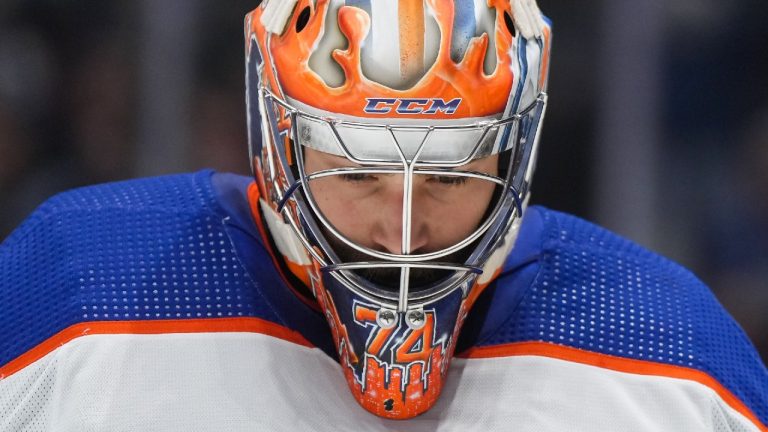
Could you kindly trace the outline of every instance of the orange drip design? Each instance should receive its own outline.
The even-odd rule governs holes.
[[[461,98],[462,102],[454,115],[439,111],[434,114],[410,114],[407,118],[427,118],[432,119],[491,116],[504,112],[514,79],[510,65],[511,61],[509,54],[512,38],[503,21],[504,13],[509,11],[509,2],[504,0],[488,0],[488,6],[496,9],[495,37],[497,66],[493,74],[487,75],[484,70],[484,61],[488,46],[488,34],[471,39],[464,57],[459,63],[452,61],[450,54],[454,17],[454,2],[446,0],[426,0],[426,5],[431,9],[439,27],[441,38],[437,59],[416,85],[406,90],[396,90],[370,80],[363,75],[361,64],[361,46],[371,28],[370,18],[364,10],[348,6],[340,7],[338,14],[339,28],[348,41],[347,49],[334,51],[332,55],[344,72],[345,82],[339,87],[331,88],[309,66],[309,59],[322,32],[329,6],[329,0],[318,0],[308,23],[300,33],[295,32],[298,13],[294,13],[282,35],[272,34],[267,47],[267,32],[260,23],[263,8],[257,8],[248,17],[249,33],[248,42],[255,38],[265,62],[264,78],[272,91],[284,97],[289,97],[319,109],[359,117],[383,117],[364,112],[367,98],[441,98],[445,100]],[[310,0],[300,0],[296,11],[313,6]],[[394,111],[388,117],[402,117]]]
[[[391,364],[378,358],[383,346],[377,338],[370,338],[362,358],[357,356],[348,335],[347,324],[341,322],[333,298],[323,285],[319,275],[319,267],[316,263],[313,290],[319,304],[330,325],[344,375],[351,392],[360,405],[368,411],[381,417],[401,420],[415,417],[429,410],[437,401],[442,391],[449,366],[455,350],[457,340],[468,313],[475,301],[489,284],[475,285],[468,296],[460,305],[458,319],[448,340],[436,339],[434,320],[421,331],[408,333],[401,345],[395,347],[402,362]],[[375,319],[375,311],[363,310],[356,314],[360,318]],[[410,348],[416,344],[421,338],[422,348],[417,354],[410,354]],[[382,330],[388,339],[394,330]],[[362,381],[356,373],[363,367]]]
[[[401,76],[405,77],[423,71],[424,67],[424,40],[421,36],[425,33],[424,18],[424,5],[423,0],[399,0],[399,17],[400,25],[399,38],[401,54],[400,65]]]
[[[354,382],[352,386],[353,394],[360,404],[369,411],[381,417],[396,419],[407,419],[415,417],[431,408],[437,400],[442,390],[444,380],[443,367],[445,356],[441,346],[434,349],[428,363],[414,363],[403,368],[393,367],[370,356],[366,356],[365,379],[364,388],[360,383]],[[350,373],[346,372],[347,381],[350,382]],[[428,372],[425,374],[425,366]]]

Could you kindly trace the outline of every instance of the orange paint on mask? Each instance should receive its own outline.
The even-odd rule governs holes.
[[[301,32],[295,32],[298,13],[294,13],[282,35],[272,34],[268,40],[266,31],[260,23],[263,8],[258,8],[249,15],[249,42],[254,34],[265,63],[264,78],[271,91],[283,97],[289,97],[319,109],[359,117],[380,118],[383,116],[364,112],[367,98],[441,98],[448,101],[459,97],[463,101],[454,115],[439,111],[434,114],[408,114],[407,118],[421,118],[434,119],[490,116],[502,113],[506,107],[514,78],[510,65],[511,60],[509,54],[512,38],[504,23],[504,13],[509,10],[509,2],[505,0],[488,0],[488,6],[496,9],[496,69],[491,75],[484,74],[484,61],[488,46],[488,34],[471,39],[462,62],[457,63],[452,60],[450,54],[454,17],[454,3],[446,0],[425,0],[438,23],[441,36],[437,59],[416,85],[406,90],[396,90],[370,80],[362,74],[361,46],[370,30],[370,18],[364,10],[348,6],[340,7],[338,14],[338,25],[348,42],[347,50],[335,50],[332,55],[345,74],[345,82],[339,87],[331,88],[309,66],[309,59],[322,32],[329,6],[329,0],[318,0],[310,19]],[[312,5],[310,0],[301,0],[295,10],[300,11]],[[403,117],[393,111],[388,117]]]
[[[393,367],[385,363],[380,363],[373,357],[366,357],[365,382],[362,386],[357,380],[349,370],[345,375],[356,399],[367,410],[381,417],[396,419],[409,419],[421,414],[431,408],[437,400],[441,392],[444,381],[442,363],[444,359],[443,349],[439,346],[433,350],[428,363],[413,363],[403,368]]]
[[[398,8],[400,25],[399,40],[401,53],[400,64],[401,77],[407,77],[419,72],[423,72],[424,66],[424,51],[425,49],[423,36],[425,32],[424,17],[424,5],[423,0],[399,0]]]
[[[313,291],[329,323],[347,384],[358,403],[368,411],[384,418],[397,419],[409,419],[428,411],[437,401],[443,388],[461,329],[473,304],[489,284],[477,284],[470,291],[469,296],[462,301],[456,323],[447,341],[436,340],[434,316],[427,315],[427,323],[422,330],[408,332],[402,344],[396,347],[395,362],[391,364],[380,359],[384,347],[376,336],[370,338],[364,354],[364,372],[361,380],[356,374],[360,358],[355,353],[345,324],[340,321],[334,300],[317,277],[313,286]],[[357,320],[375,322],[376,311],[357,307],[354,312]],[[387,340],[395,330],[378,329]],[[420,340],[421,349],[416,350],[418,354],[411,352]]]

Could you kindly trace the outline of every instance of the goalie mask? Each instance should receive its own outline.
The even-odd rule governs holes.
[[[366,410],[386,418],[409,419],[431,408],[441,392],[460,329],[475,299],[500,271],[514,243],[527,198],[545,106],[551,31],[533,0],[266,0],[246,17],[247,93],[251,159],[258,189],[258,211],[287,267],[310,288],[330,325],[345,377],[355,398]]]

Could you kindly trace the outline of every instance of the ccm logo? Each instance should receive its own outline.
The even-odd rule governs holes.
[[[367,104],[364,111],[370,114],[388,114],[394,111],[399,114],[406,115],[426,114],[427,115],[442,112],[446,114],[454,114],[463,100],[459,98],[448,101],[441,99],[399,98],[367,98]]]

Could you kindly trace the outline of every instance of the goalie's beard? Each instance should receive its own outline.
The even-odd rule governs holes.
[[[386,290],[395,292],[400,289],[401,268],[382,268],[372,267],[363,269],[354,270],[355,274],[378,285]],[[456,272],[449,270],[444,270],[428,268],[411,268],[409,275],[409,283],[412,292],[433,286],[438,282],[448,278]],[[327,233],[326,239],[342,262],[346,263],[357,262],[387,262],[372,257],[354,249]],[[439,262],[457,264],[461,264],[465,262],[473,249],[474,243],[439,259]],[[423,254],[431,251],[414,251],[414,254]]]

